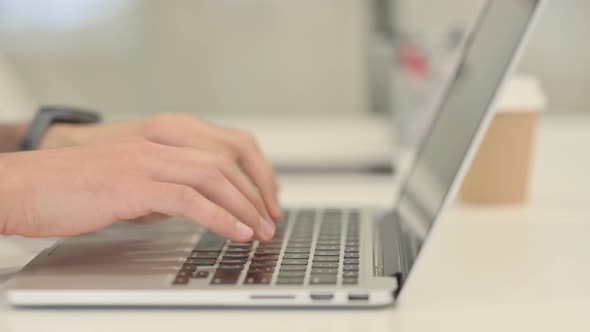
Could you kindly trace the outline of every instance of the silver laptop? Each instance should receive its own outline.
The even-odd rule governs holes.
[[[365,209],[304,208],[288,209],[271,242],[232,243],[183,220],[170,220],[152,226],[120,223],[101,231],[66,239],[43,251],[9,282],[6,289],[7,300],[15,306],[341,306],[380,306],[390,304],[395,300],[408,276],[433,224],[441,217],[445,208],[453,199],[458,185],[490,117],[496,95],[511,68],[538,11],[540,0],[491,0],[485,7],[467,45],[455,79],[450,83],[444,100],[400,192],[398,202],[388,211]]]

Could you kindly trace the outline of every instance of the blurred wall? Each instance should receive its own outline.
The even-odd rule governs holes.
[[[263,0],[228,1],[224,0],[185,0],[117,1],[117,10],[109,11],[81,26],[53,27],[53,34],[43,27],[12,29],[0,26],[0,45],[7,45],[3,51],[41,103],[67,103],[93,107],[110,113],[132,112],[187,111],[198,113],[330,113],[361,113],[366,107],[364,30],[365,2],[356,0],[301,0],[297,1]],[[38,2],[37,10],[44,5]]]
[[[96,108],[112,114],[167,111],[190,111],[200,114],[252,113],[261,114],[361,113],[368,108],[366,67],[367,17],[369,0],[304,0],[292,1],[270,0],[144,0],[43,0],[0,0],[0,52],[13,80],[16,76],[35,102],[72,104]],[[553,110],[590,110],[590,95],[585,91],[590,84],[590,44],[586,41],[590,30],[590,2],[585,0],[560,0],[550,2],[520,69],[541,76],[550,97]],[[406,29],[439,33],[453,26],[463,26],[472,20],[482,0],[397,0],[398,18]]]

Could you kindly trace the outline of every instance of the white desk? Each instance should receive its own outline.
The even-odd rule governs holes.
[[[396,306],[377,310],[145,310],[13,310],[0,301],[0,331],[175,331],[334,331],[504,331],[586,331],[590,329],[590,223],[590,198],[587,193],[590,185],[588,148],[590,144],[590,117],[550,115],[543,119],[535,168],[532,200],[527,207],[488,209],[457,205],[443,221],[437,225]],[[369,200],[376,205],[388,205],[388,182],[381,179],[365,180],[357,179],[358,188],[347,191],[312,190],[296,178],[286,178],[284,184],[285,198],[294,203],[307,203],[304,198],[316,193],[315,199],[328,203],[365,203]],[[43,247],[47,240],[22,240],[0,238],[0,274],[17,269]]]

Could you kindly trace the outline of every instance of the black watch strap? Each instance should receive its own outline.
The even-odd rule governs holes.
[[[62,123],[72,123],[87,124],[101,122],[101,115],[96,112],[88,111],[69,107],[53,106],[43,106],[37,113],[27,130],[26,133],[21,142],[21,150],[33,150],[37,149],[45,133],[50,125],[57,122]]]

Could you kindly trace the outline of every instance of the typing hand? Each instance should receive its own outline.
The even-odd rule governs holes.
[[[268,241],[274,234],[274,224],[269,218],[262,195],[242,171],[236,161],[219,153],[196,148],[161,144],[139,137],[121,139],[66,148],[27,152],[8,153],[0,156],[0,216],[0,232],[4,234],[15,234],[32,237],[65,236],[74,235],[103,228],[119,220],[132,220],[153,215],[176,216],[187,218],[231,240],[238,241],[248,241],[253,237]],[[265,168],[255,176],[262,181],[271,181],[272,177],[264,173]],[[248,164],[252,172],[258,172],[255,166],[263,161],[257,159]],[[185,135],[190,135],[180,126],[177,131]]]
[[[280,219],[281,213],[277,197],[278,188],[274,170],[259,148],[253,135],[243,130],[222,127],[207,123],[199,120],[189,114],[177,113],[163,113],[158,115],[135,121],[86,125],[56,124],[51,126],[44,139],[41,143],[41,149],[56,148],[76,145],[132,136],[140,136],[152,142],[166,145],[193,149],[219,155],[236,162],[247,175],[257,188],[261,195],[268,214],[275,220]]]

